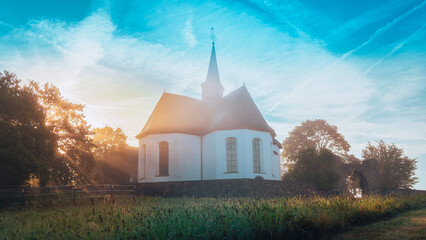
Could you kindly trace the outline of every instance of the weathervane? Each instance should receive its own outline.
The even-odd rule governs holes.
[[[217,38],[214,32],[214,27],[211,27],[211,32],[209,36],[212,41],[213,45],[214,44]]]

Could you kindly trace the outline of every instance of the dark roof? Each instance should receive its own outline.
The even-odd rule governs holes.
[[[238,129],[249,129],[258,131],[269,132],[273,138],[276,136],[275,132],[267,123],[251,97],[246,87],[242,86],[227,95],[213,106],[208,104],[203,101],[185,96],[168,93],[164,93],[161,97],[148,120],[143,129],[136,137],[141,138],[150,134],[175,133],[183,133],[201,136],[214,131]],[[281,148],[279,142],[274,139],[274,143]]]

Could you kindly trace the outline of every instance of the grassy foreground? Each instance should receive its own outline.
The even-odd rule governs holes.
[[[426,208],[422,208],[424,209],[413,210],[403,213],[391,219],[379,222],[364,226],[355,227],[351,229],[346,233],[335,236],[332,240],[392,240],[426,239]]]
[[[391,197],[371,196],[356,200],[342,197],[285,198],[269,199],[194,199],[190,198],[170,199],[140,197],[135,199],[129,198],[110,200],[88,200],[73,204],[61,203],[55,206],[45,207],[31,207],[0,210],[0,239],[155,239],[275,239],[279,238],[292,239],[305,239],[326,237],[333,233],[343,231],[356,224],[362,224],[394,215],[406,210],[426,207],[426,195]]]

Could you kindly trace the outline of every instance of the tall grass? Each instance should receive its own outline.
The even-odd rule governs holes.
[[[356,200],[343,197],[284,198],[268,199],[217,199],[207,198],[199,199],[185,198],[173,199],[151,198],[147,197],[80,201],[74,204],[57,204],[50,207],[40,207],[36,206],[19,209],[11,209],[0,211],[0,238],[9,239],[76,239],[80,238],[87,239],[275,239],[279,238],[292,239],[305,239],[316,238],[347,229],[350,225],[365,223],[395,214],[402,211],[415,208],[426,207],[426,195],[390,197],[371,196]]]

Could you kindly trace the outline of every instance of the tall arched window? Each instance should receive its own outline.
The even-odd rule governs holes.
[[[235,173],[238,171],[237,160],[237,144],[236,138],[232,137],[228,137],[230,138],[226,138],[226,144],[227,164],[227,173]]]
[[[140,151],[140,160],[141,160],[139,164],[140,164],[139,169],[139,177],[140,179],[144,179],[145,178],[146,170],[146,145],[142,145]]]
[[[163,142],[159,142],[159,176],[168,176],[169,174],[169,146],[168,142],[162,141]]]
[[[256,173],[261,173],[261,139],[257,138],[255,138],[252,140],[253,156],[253,172]]]

